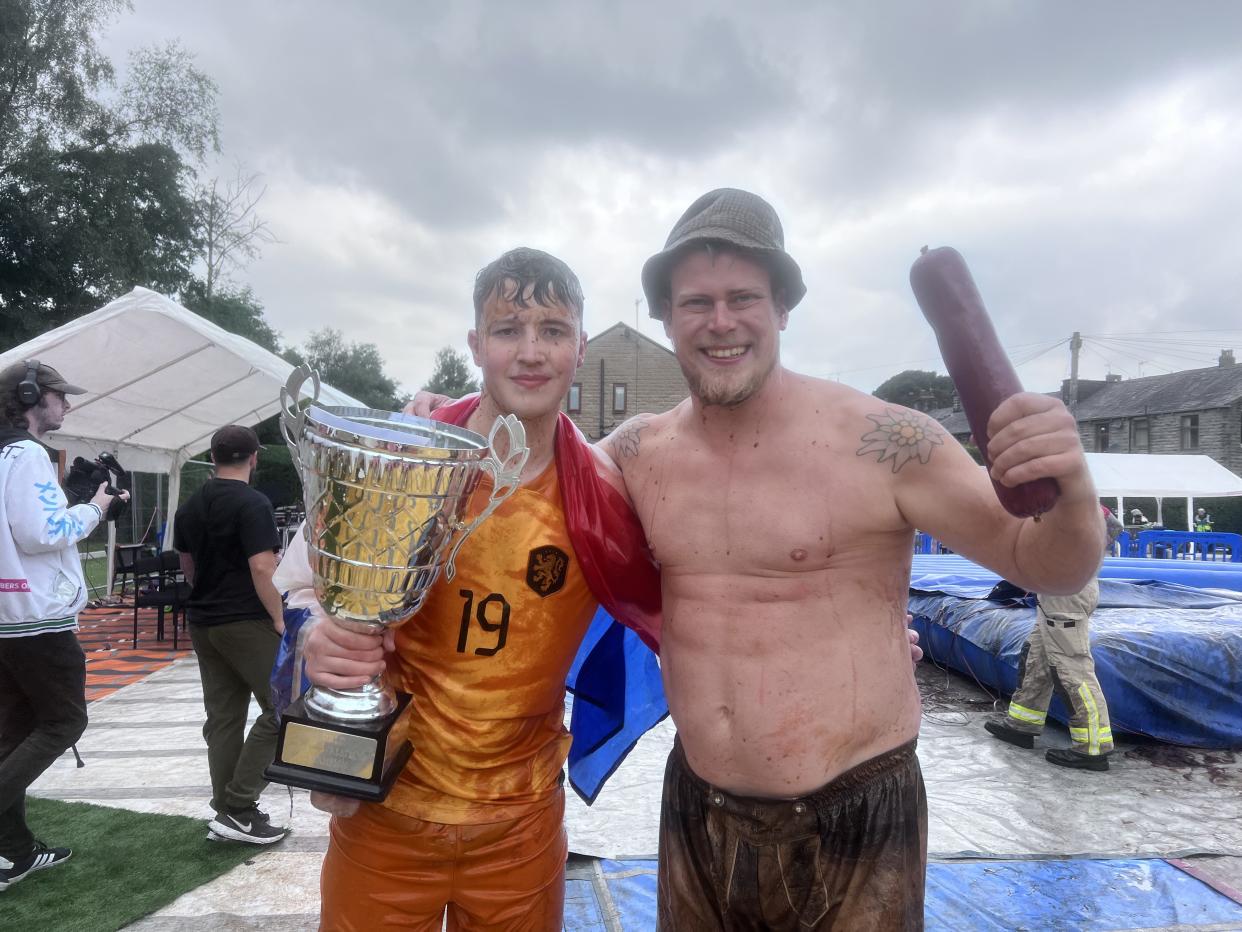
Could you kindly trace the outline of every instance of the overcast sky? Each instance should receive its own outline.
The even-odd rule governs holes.
[[[260,210],[281,240],[238,277],[264,302],[269,322],[294,344],[324,325],[380,347],[390,373],[412,392],[428,377],[437,348],[465,347],[474,272],[510,246],[531,245],[563,257],[584,281],[588,334],[634,319],[640,268],[693,198],[717,186],[747,187],[771,200],[784,220],[788,249],[802,266],[810,292],[791,317],[781,350],[787,366],[869,390],[904,368],[944,369],[908,285],[907,272],[921,245],[954,245],[964,254],[1026,387],[1051,391],[1068,373],[1070,332],[1088,337],[1080,373],[1131,377],[1214,364],[1221,348],[1242,346],[1242,2],[1100,2],[701,2],[341,2],[337,0],[133,0],[134,11],[113,24],[102,45],[122,70],[129,49],[178,37],[219,85],[225,160],[261,172],[268,189]],[[667,342],[645,307],[639,309],[642,333]]]

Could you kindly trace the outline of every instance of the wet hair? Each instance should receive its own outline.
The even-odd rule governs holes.
[[[520,246],[507,252],[480,270],[476,277],[473,296],[476,326],[481,322],[484,304],[494,293],[522,308],[530,307],[532,301],[545,308],[560,304],[573,309],[580,324],[582,320],[584,301],[583,290],[578,278],[565,262],[543,251]]]
[[[671,303],[671,279],[673,269],[688,256],[697,252],[703,252],[714,262],[719,255],[730,254],[740,256],[761,266],[768,273],[772,300],[778,307],[787,309],[787,291],[782,278],[783,271],[770,251],[752,249],[724,240],[707,239],[694,241],[686,244],[676,251],[665,267],[665,272],[660,281],[660,301]],[[660,319],[667,319],[669,312],[661,312]]]

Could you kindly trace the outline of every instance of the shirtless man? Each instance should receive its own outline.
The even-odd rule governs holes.
[[[1036,393],[1013,396],[996,411],[988,427],[994,478],[1009,486],[1047,475],[1060,482],[1061,500],[1040,522],[1015,519],[1001,508],[984,472],[934,420],[835,383],[798,375],[779,364],[779,335],[805,290],[798,266],[785,251],[780,221],[769,204],[753,194],[725,188],[699,198],[676,224],[664,250],[645,263],[642,280],[652,315],[663,320],[692,396],[665,414],[637,416],[602,444],[618,465],[661,569],[664,616],[661,656],[667,698],[679,737],[667,765],[661,823],[658,910],[661,930],[772,929],[922,929],[927,807],[915,751],[921,710],[904,631],[914,527],[1029,590],[1066,594],[1079,590],[1095,572],[1103,544],[1097,501],[1072,417],[1060,402]]]

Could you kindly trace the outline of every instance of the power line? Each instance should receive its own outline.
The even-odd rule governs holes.
[[[855,368],[847,370],[833,370],[835,378],[843,375],[884,369],[891,369],[898,366],[911,366],[928,362],[941,362],[943,357],[936,355],[903,362],[892,362],[865,367]],[[1040,355],[1068,342],[1068,339],[1062,339],[1047,345],[1047,341],[1032,342],[1003,347],[1007,354],[1019,349],[1041,346],[1045,348],[1038,351],[1031,359],[1036,358]],[[1020,363],[1014,363],[1015,366],[1031,361],[1027,359]]]
[[[1107,334],[1083,334],[1083,338],[1092,337],[1115,337],[1134,336],[1138,337],[1151,336],[1198,334],[1214,333],[1235,334],[1242,335],[1242,330],[1236,329],[1221,329],[1217,330],[1188,330],[1166,331],[1132,331]]]

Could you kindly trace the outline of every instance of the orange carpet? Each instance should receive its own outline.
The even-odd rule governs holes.
[[[86,655],[86,697],[89,702],[106,696],[191,653],[192,646],[182,619],[179,635],[179,650],[172,650],[172,622],[170,613],[165,614],[165,640],[157,640],[157,610],[140,608],[138,616],[138,648],[133,647],[133,603],[106,607],[85,609],[80,613],[78,636]]]

